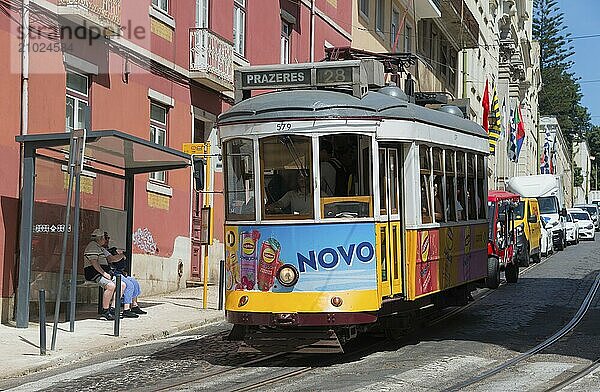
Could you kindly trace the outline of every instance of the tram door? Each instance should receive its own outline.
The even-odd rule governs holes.
[[[401,238],[402,234],[401,213],[401,180],[401,148],[387,148],[379,148],[379,171],[380,219],[378,226],[379,260],[380,266],[379,271],[382,296],[391,296],[402,293],[402,263]]]

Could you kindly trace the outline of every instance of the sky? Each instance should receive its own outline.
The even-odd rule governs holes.
[[[566,32],[570,32],[574,39],[572,43],[576,54],[571,58],[575,63],[572,70],[580,79],[581,90],[583,94],[581,105],[587,107],[594,125],[600,125],[600,63],[598,59],[600,55],[600,25],[597,18],[600,13],[600,0],[558,0],[557,3],[564,14],[563,24],[567,27]],[[576,38],[589,35],[597,35],[596,37],[584,38]]]

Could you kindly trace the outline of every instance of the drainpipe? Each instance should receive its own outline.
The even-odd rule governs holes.
[[[311,18],[310,39],[310,62],[314,62],[315,37],[315,0],[311,0]]]
[[[30,0],[23,0],[22,7],[22,49],[23,47],[22,56],[22,83],[21,106],[21,135],[28,135],[28,92],[29,70],[29,8]]]

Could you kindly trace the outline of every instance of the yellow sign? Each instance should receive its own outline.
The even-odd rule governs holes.
[[[150,23],[151,21],[151,32],[170,42],[172,42],[173,38],[173,31],[170,26],[167,25],[155,19],[151,18]]]
[[[170,198],[167,196],[162,195],[151,192],[147,192],[148,204],[149,207],[166,210],[168,211],[169,209],[170,202]]]
[[[183,146],[183,152],[191,155],[194,154],[207,154],[208,149],[209,145],[208,143],[184,143]]]

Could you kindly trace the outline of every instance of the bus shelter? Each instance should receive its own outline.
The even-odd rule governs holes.
[[[185,168],[191,165],[191,155],[115,130],[88,131],[85,140],[84,170],[124,180],[124,197],[123,204],[126,216],[125,254],[129,263],[132,259],[133,216],[134,198],[134,175]],[[71,144],[71,133],[50,133],[17,136],[15,140],[23,145],[23,174],[21,198],[20,240],[16,313],[16,328],[27,328],[29,321],[30,287],[33,227],[33,214],[35,199],[36,157],[67,165],[69,159],[68,151]],[[79,181],[76,181],[74,190],[76,201],[80,192]],[[73,242],[78,243],[79,230],[76,226],[73,235]]]

